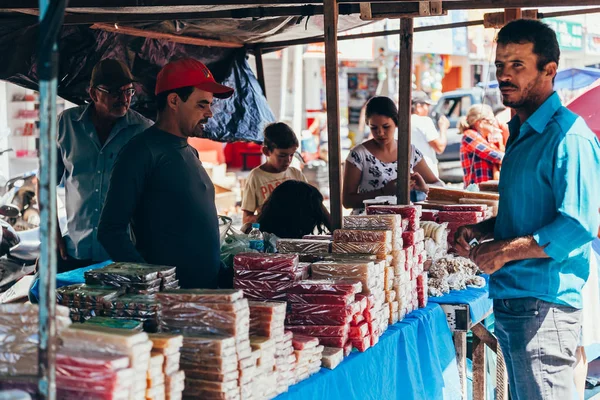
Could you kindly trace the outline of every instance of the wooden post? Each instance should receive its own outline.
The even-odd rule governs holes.
[[[257,72],[257,78],[262,90],[265,97],[265,99],[267,95],[265,82],[264,67],[262,55],[262,49],[258,47],[254,49],[254,50]]]
[[[400,39],[399,62],[399,88],[398,109],[399,113],[398,124],[398,150],[397,154],[398,158],[397,166],[398,170],[397,183],[397,198],[398,204],[410,204],[410,191],[409,187],[410,171],[411,149],[411,118],[412,74],[413,40],[413,18],[402,18],[400,21]]]
[[[341,229],[342,221],[341,179],[340,123],[339,94],[338,53],[337,41],[338,9],[337,0],[323,0],[324,14],[325,63],[326,73],[326,95],[327,117],[328,143],[329,184],[330,186],[330,211],[332,219],[332,229]]]
[[[472,356],[473,374],[473,400],[486,400],[486,365],[485,344],[475,333],[473,336],[473,352]]]
[[[455,347],[456,357],[461,387],[461,395],[463,400],[467,400],[467,366],[466,362],[467,348],[467,343],[466,339],[467,333],[466,331],[455,331],[453,334],[453,339]]]

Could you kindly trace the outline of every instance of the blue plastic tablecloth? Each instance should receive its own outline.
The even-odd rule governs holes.
[[[440,297],[429,297],[429,302],[441,304],[464,304],[469,305],[470,313],[470,318],[473,323],[481,321],[492,309],[493,305],[493,301],[489,297],[489,289],[488,285],[489,279],[489,275],[482,275],[486,280],[486,285],[482,288],[476,288],[470,287],[464,290],[457,291],[453,289],[450,293]]]
[[[415,311],[408,316],[403,321],[392,326],[384,334],[377,345],[363,353],[354,352],[335,369],[330,371],[322,368],[320,372],[306,380],[290,388],[289,392],[279,396],[276,400],[347,400],[351,399],[404,400],[413,400],[461,399],[461,389],[452,336],[446,320],[445,314],[438,304],[429,304],[426,308]]]
[[[91,270],[100,268],[112,263],[111,261],[104,262],[62,273],[56,275],[56,288],[62,287],[74,284],[85,283],[85,279],[84,275],[85,271]],[[39,279],[36,279],[30,289],[30,300],[33,302],[37,302],[39,298]]]

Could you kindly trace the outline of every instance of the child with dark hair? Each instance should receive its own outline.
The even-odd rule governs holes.
[[[331,229],[330,216],[323,204],[323,196],[316,188],[304,182],[289,180],[278,186],[264,204],[257,218],[261,231],[273,234],[280,238],[299,239],[306,235],[316,233],[320,234],[326,233]],[[250,230],[248,223],[245,230]]]
[[[294,155],[299,147],[298,139],[292,129],[284,123],[279,122],[270,124],[264,130],[263,154],[267,157],[266,163],[252,170],[248,177],[243,196],[242,209],[244,213],[243,223],[256,222],[256,214],[267,200],[276,187],[289,180],[307,182],[305,176],[297,169],[290,166]]]

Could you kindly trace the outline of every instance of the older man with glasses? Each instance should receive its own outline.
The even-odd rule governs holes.
[[[135,93],[134,83],[135,79],[127,66],[121,62],[113,59],[104,59],[93,68],[89,91],[91,103],[64,111],[58,118],[58,180],[64,182],[68,232],[57,234],[58,262],[58,271],[63,272],[107,260],[108,255],[97,240],[97,228],[108,188],[113,165],[121,149],[131,138],[149,128],[153,123],[138,113],[130,109],[131,101]]]

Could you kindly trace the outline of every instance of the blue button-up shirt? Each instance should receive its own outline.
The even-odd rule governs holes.
[[[499,210],[495,226],[495,239],[500,240],[532,235],[540,246],[544,246],[548,259],[531,259],[509,263],[490,277],[490,297],[501,299],[531,297],[577,308],[582,308],[581,290],[589,274],[589,262],[591,243],[598,231],[600,220],[600,142],[582,119],[561,105],[558,95],[554,92],[526,122],[520,125],[518,117],[509,123],[510,135],[502,167],[499,187],[500,195]]]
[[[68,231],[65,236],[66,247],[70,256],[81,260],[106,261],[109,257],[97,240],[97,227],[109,184],[113,165],[120,150],[131,138],[149,128],[153,123],[138,113],[130,109],[125,116],[117,121],[104,145],[100,143],[96,130],[91,120],[92,105],[85,105],[66,110],[58,117],[58,181],[62,179],[65,187],[65,201]]]

